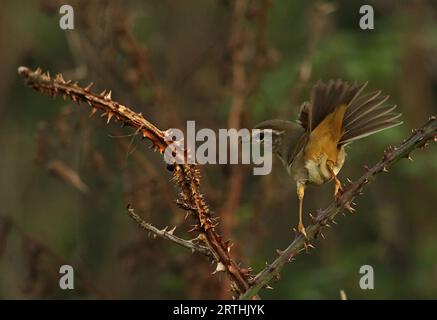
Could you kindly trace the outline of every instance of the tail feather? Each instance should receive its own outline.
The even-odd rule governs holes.
[[[383,130],[391,128],[399,125],[403,123],[402,121],[385,121],[387,122],[383,122],[376,124],[372,124],[367,127],[364,127],[344,134],[341,139],[339,143],[339,145],[345,145],[355,140],[363,138]],[[395,117],[397,118],[401,116],[401,114],[399,114]]]
[[[392,105],[384,105],[386,106],[381,106],[367,112],[356,118],[354,118],[349,122],[344,123],[344,130],[345,132],[359,128],[368,123],[371,123],[378,120],[382,117],[391,112],[397,107],[396,105],[390,106]],[[398,115],[398,112],[393,114]]]
[[[299,118],[299,122],[302,127],[310,133],[330,114],[338,107],[345,104],[347,107],[342,124],[343,133],[337,145],[343,145],[370,135],[380,131],[386,129],[396,126],[403,123],[397,119],[402,115],[394,111],[397,106],[387,105],[385,103],[390,96],[383,95],[381,91],[376,91],[365,95],[361,95],[368,82],[361,84],[353,84],[340,80],[331,80],[326,83],[319,80],[312,90],[310,103],[305,103],[301,108]]]
[[[381,91],[376,91],[374,92],[373,92],[357,98],[354,104],[349,106],[347,113],[345,115],[345,120],[346,120],[359,110],[360,110],[364,103],[366,103],[372,101],[378,97],[381,93]]]
[[[381,91],[376,91],[357,98],[349,105],[343,120],[343,134],[339,142],[339,145],[343,145],[351,142],[355,140],[360,139],[380,131],[402,124],[403,123],[397,119],[402,115],[400,113],[394,112],[396,105],[389,105],[383,104],[388,100],[389,96],[383,95]]]
[[[350,105],[345,115],[344,121],[345,125],[349,125],[355,122],[361,118],[367,115],[368,113],[373,111],[379,107],[385,102],[386,102],[389,96],[382,96],[379,91],[376,95],[372,95],[368,100],[366,95],[361,99],[357,99],[356,102]]]

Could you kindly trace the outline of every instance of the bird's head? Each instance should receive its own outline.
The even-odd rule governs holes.
[[[288,162],[289,158],[296,146],[299,138],[301,137],[305,130],[298,123],[277,119],[263,121],[254,127],[254,129],[258,129],[251,138],[254,143],[265,143],[270,142],[272,146],[272,152],[278,156],[284,162]],[[265,134],[268,129],[269,135]]]

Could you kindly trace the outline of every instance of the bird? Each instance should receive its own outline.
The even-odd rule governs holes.
[[[307,238],[306,232],[302,217],[303,201],[306,187],[310,185],[321,185],[330,181],[334,181],[334,198],[338,199],[343,191],[342,184],[337,176],[344,164],[346,155],[345,147],[353,142],[383,130],[403,124],[400,118],[402,114],[395,111],[397,106],[386,103],[389,97],[380,91],[376,91],[366,94],[362,94],[368,83],[357,84],[338,79],[325,82],[319,80],[312,88],[309,101],[305,102],[300,106],[297,120],[291,121],[276,119],[263,121],[254,127],[258,133],[257,139],[258,143],[266,143],[268,138],[264,134],[267,129],[271,132],[271,151],[280,158],[288,173],[296,183],[297,196],[299,201],[298,222],[297,231]]]

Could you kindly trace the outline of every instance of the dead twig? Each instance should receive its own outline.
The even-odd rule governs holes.
[[[171,241],[181,246],[191,250],[193,252],[197,252],[202,254],[208,257],[212,258],[213,256],[209,248],[195,243],[194,240],[186,240],[178,237],[173,234],[176,228],[175,227],[169,231],[167,226],[163,229],[159,229],[148,223],[141,218],[138,214],[136,214],[134,210],[130,204],[128,204],[127,209],[129,215],[141,228],[150,232],[155,236],[164,239]]]

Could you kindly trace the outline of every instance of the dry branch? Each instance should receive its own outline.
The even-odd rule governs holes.
[[[62,96],[78,103],[83,102],[87,103],[92,109],[91,116],[99,110],[103,111],[102,116],[106,116],[108,124],[111,119],[119,120],[123,125],[132,126],[145,138],[151,141],[155,150],[164,153],[169,143],[165,139],[165,133],[146,120],[142,115],[119,103],[112,100],[111,91],[107,92],[106,90],[99,94],[95,94],[90,91],[92,83],[83,89],[75,82],[65,81],[60,73],[54,79],[47,73],[43,74],[42,69],[32,70],[23,66],[18,68],[18,73],[25,78],[25,83],[34,89],[51,97]],[[226,271],[231,281],[233,290],[236,294],[240,295],[249,289],[249,269],[241,269],[235,261],[230,257],[230,241],[223,241],[221,236],[216,231],[217,224],[213,220],[210,209],[200,191],[200,172],[196,165],[190,164],[177,165],[173,167],[174,179],[179,187],[181,200],[185,207],[191,208],[190,212],[196,222],[192,230],[199,233],[212,253],[221,271]]]
[[[209,248],[195,243],[194,240],[186,240],[178,237],[173,234],[176,227],[168,231],[168,226],[163,229],[159,229],[148,223],[141,218],[134,210],[130,204],[127,207],[128,212],[131,217],[141,228],[150,232],[154,235],[161,238],[171,241],[181,246],[191,250],[193,252],[197,252],[207,256],[208,257],[213,258],[212,253]]]
[[[382,159],[371,168],[366,168],[366,173],[354,182],[350,182],[338,200],[331,203],[326,209],[318,211],[317,215],[313,219],[313,223],[306,228],[308,239],[307,241],[302,235],[298,235],[290,245],[283,251],[278,250],[279,257],[258,274],[253,280],[250,289],[239,298],[242,299],[249,299],[255,295],[274,278],[279,276],[282,269],[286,263],[291,261],[297,254],[306,249],[314,247],[310,244],[310,240],[316,239],[321,232],[322,228],[328,226],[333,220],[337,214],[345,210],[353,211],[352,205],[355,197],[361,194],[363,187],[368,184],[380,173],[388,172],[388,170],[394,163],[403,158],[411,159],[410,154],[414,149],[426,147],[430,140],[437,142],[437,116],[432,116],[421,128],[414,130],[412,134],[402,144],[397,147],[390,147],[385,151]]]

